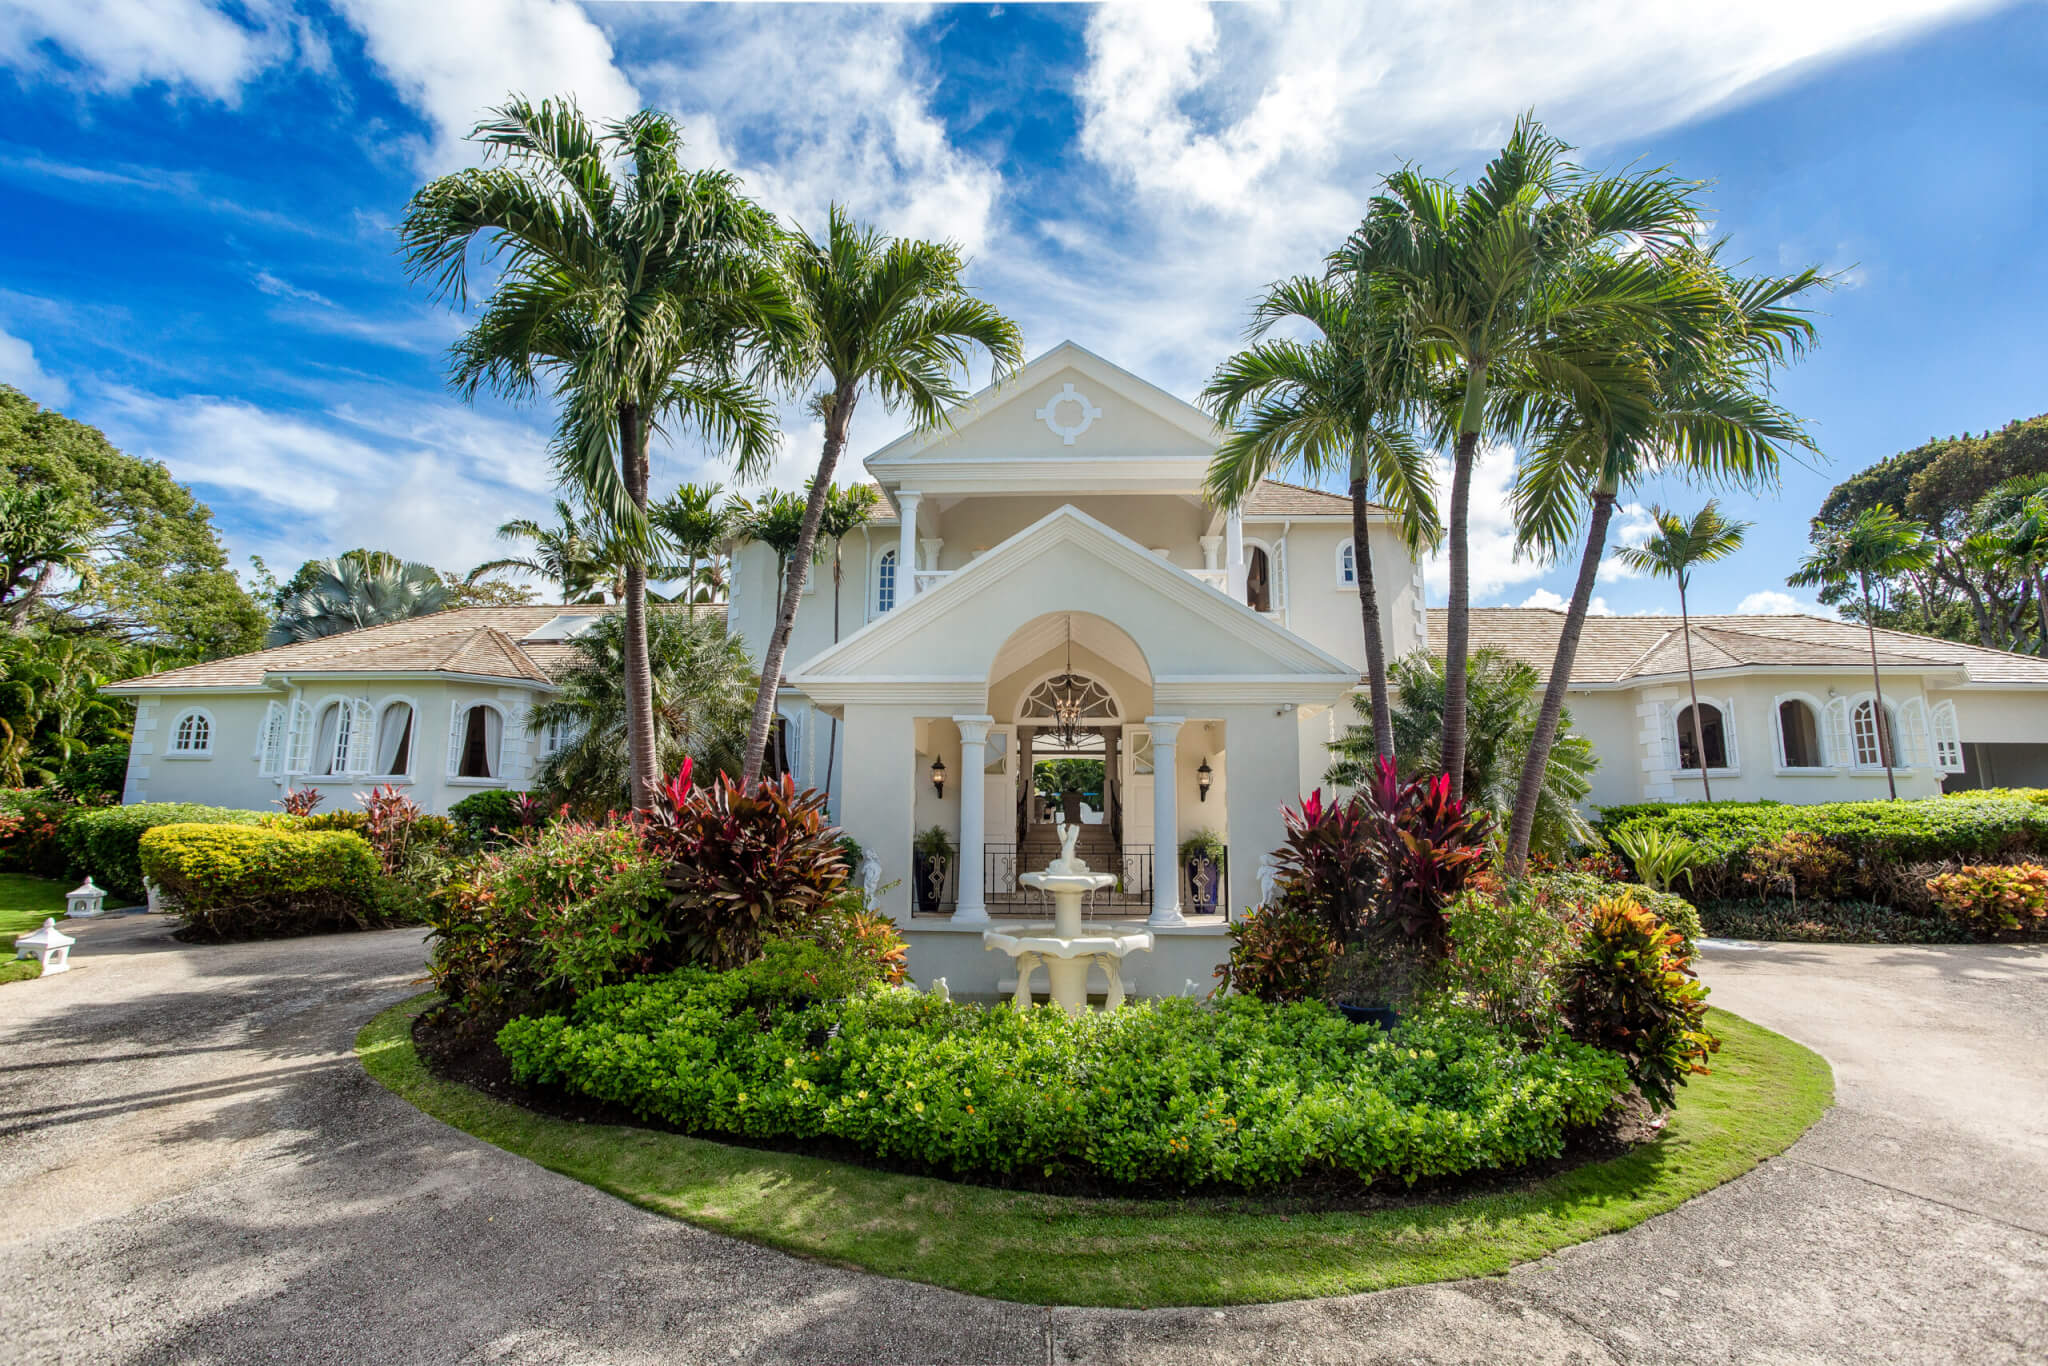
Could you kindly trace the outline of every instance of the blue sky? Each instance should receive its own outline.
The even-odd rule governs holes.
[[[1510,16],[1486,3],[912,7],[579,5],[567,0],[239,0],[0,0],[0,377],[168,465],[211,504],[233,550],[287,568],[306,556],[369,543],[460,570],[496,552],[489,529],[550,499],[543,411],[457,402],[443,387],[441,352],[461,322],[404,280],[391,226],[417,184],[474,158],[461,134],[506,91],[571,92],[602,114],[654,104],[682,116],[696,157],[736,169],[764,203],[809,224],[836,198],[885,230],[952,237],[970,248],[976,286],[1020,320],[1034,354],[1068,336],[1187,397],[1236,340],[1258,286],[1313,264],[1353,223],[1377,176],[1407,160],[1444,174],[1475,171],[1518,110],[1532,107],[1598,167],[1647,159],[1714,182],[1714,225],[1759,269],[1817,265],[1844,273],[1821,309],[1821,346],[1782,380],[1782,398],[1814,423],[1827,464],[1788,471],[1781,495],[1728,501],[1756,525],[1749,548],[1698,585],[1702,609],[1788,607],[1784,580],[1821,495],[1844,474],[1921,440],[2048,410],[2048,266],[2038,242],[2048,130],[2048,9],[1928,0],[1667,7],[1565,2]],[[1513,453],[1498,451],[1481,467],[1474,552],[1477,601],[1521,604],[1565,591],[1566,571],[1513,561],[1499,508]],[[1669,586],[1604,574],[1598,592],[1615,612],[1675,608]],[[817,433],[792,403],[779,481],[793,486],[816,455]],[[664,454],[664,483],[719,473],[686,444]],[[857,421],[855,451],[872,451],[900,427],[872,406]],[[1645,494],[1688,508],[1703,496],[1676,486]]]

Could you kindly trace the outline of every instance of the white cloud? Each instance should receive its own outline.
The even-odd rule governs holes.
[[[39,362],[30,343],[0,330],[0,382],[14,387],[46,407],[61,407],[70,401],[70,388],[62,379],[48,373]]]
[[[1609,543],[1615,547],[1641,545],[1655,529],[1655,522],[1648,508],[1643,505],[1631,503],[1621,507],[1609,528]],[[1610,553],[1601,562],[1597,576],[1605,581],[1625,580],[1640,577],[1645,572],[1634,568]]]
[[[1741,599],[1735,610],[1737,614],[1753,614],[1774,615],[1807,614],[1838,619],[1839,612],[1831,607],[1802,599],[1781,590],[1759,590],[1750,593]]]
[[[1499,444],[1482,448],[1474,464],[1468,511],[1469,584],[1473,603],[1482,604],[1506,588],[1533,580],[1549,572],[1551,566],[1539,559],[1518,555],[1509,493],[1513,483],[1515,455],[1511,446]],[[1425,563],[1425,578],[1432,602],[1441,602],[1448,583],[1447,550],[1441,548]],[[1449,459],[1440,458],[1435,462],[1441,516],[1448,525],[1451,472]]]
[[[485,111],[516,92],[534,98],[574,94],[587,114],[600,118],[625,116],[640,107],[640,94],[615,63],[611,41],[583,8],[569,0],[339,0],[338,9],[363,38],[366,51],[401,97],[431,125],[431,137],[415,147],[415,160],[424,170],[441,171],[478,161],[478,149],[463,140]]]
[[[294,51],[294,38],[304,32],[272,4],[256,0],[236,6],[233,16],[205,0],[0,0],[0,63],[48,79],[80,84],[105,93],[122,93],[150,83],[182,88],[232,105],[253,75]],[[319,61],[322,50],[310,43],[306,56]],[[57,51],[70,60],[52,60]]]
[[[1542,608],[1564,612],[1568,605],[1568,599],[1548,589],[1538,588],[1529,594],[1518,606],[1524,608]],[[1588,614],[1592,616],[1611,616],[1616,614],[1604,597],[1596,594],[1589,601]]]
[[[252,282],[259,291],[272,296],[294,299],[326,307],[333,307],[333,301],[318,292],[298,287],[265,268],[256,272],[252,277]]]

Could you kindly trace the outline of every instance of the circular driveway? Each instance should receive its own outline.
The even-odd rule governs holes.
[[[208,948],[179,945],[159,918],[127,915],[80,926],[73,973],[0,988],[0,1202],[0,1362],[1288,1362],[2037,1361],[2048,1355],[2048,947],[1712,947],[1703,966],[1717,1003],[1817,1048],[1836,1066],[1839,1105],[1786,1155],[1668,1215],[1493,1278],[1321,1301],[1222,1310],[1078,1311],[1003,1304],[803,1261],[651,1215],[442,1126],[368,1080],[351,1051],[356,1030],[380,1009],[420,989],[421,935],[413,930]]]

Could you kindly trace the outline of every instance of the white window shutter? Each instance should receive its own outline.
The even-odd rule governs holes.
[[[526,709],[514,707],[507,713],[500,745],[500,760],[501,776],[514,788],[523,786],[529,746]]]
[[[365,775],[370,771],[374,749],[375,716],[370,701],[358,698],[348,704],[350,724],[346,752],[342,757],[341,771],[353,776]]]
[[[1824,707],[1825,761],[1835,768],[1849,768],[1855,765],[1855,749],[1850,716],[1850,704],[1847,698],[1837,697],[1830,700]]]
[[[1659,730],[1662,744],[1664,768],[1675,773],[1680,771],[1680,755],[1676,731],[1679,709],[1668,703],[1659,703],[1658,708]]]
[[[452,705],[447,763],[447,776],[451,778],[458,776],[466,730],[466,723],[469,707],[458,702]]]
[[[1721,713],[1726,763],[1725,768],[1730,771],[1740,770],[1740,757],[1734,709],[1732,703],[1725,701],[1713,703]]]
[[[1931,718],[1935,763],[1944,773],[1959,773],[1965,770],[1964,754],[1959,736],[1959,723],[1953,701],[1942,701],[1932,709]]]
[[[259,772],[261,776],[277,776],[284,768],[287,729],[286,723],[287,713],[286,705],[278,700],[267,703],[258,742]]]
[[[1782,707],[1788,699],[1780,697],[1773,700],[1771,711],[1771,727],[1773,736],[1776,767],[1781,769],[1787,767]]]
[[[304,774],[310,770],[315,736],[312,707],[301,699],[291,702],[289,734],[285,772],[293,774]]]
[[[1917,767],[1930,763],[1928,740],[1928,714],[1924,701],[1916,696],[1907,700],[1898,710],[1901,733],[1900,748],[1904,766]]]

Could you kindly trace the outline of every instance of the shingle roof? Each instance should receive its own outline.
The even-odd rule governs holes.
[[[458,608],[390,624],[207,662],[123,681],[111,687],[121,691],[203,687],[260,687],[268,674],[367,673],[440,673],[545,684],[558,675],[576,651],[566,639],[527,639],[563,613],[587,616],[620,610],[610,606],[540,604],[523,606]],[[700,612],[724,611],[719,607],[699,607]]]
[[[1862,625],[1805,615],[1705,615],[1691,618],[1694,669],[1703,672],[1741,667],[1822,668],[1867,666],[1870,653]],[[1599,616],[1587,618],[1573,666],[1574,684],[1611,684],[1684,672],[1684,642],[1678,618],[1670,616]],[[1876,634],[1880,666],[1892,669],[1962,669],[1970,682],[2048,685],[2048,660],[1880,628]],[[1471,624],[1472,644],[1496,647],[1548,674],[1566,614],[1553,608],[1473,608]],[[1430,609],[1432,648],[1441,648],[1446,621],[1445,609]]]

